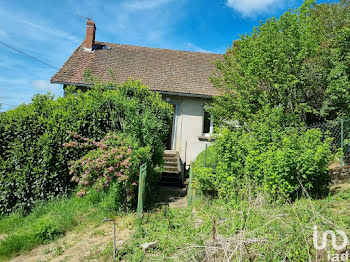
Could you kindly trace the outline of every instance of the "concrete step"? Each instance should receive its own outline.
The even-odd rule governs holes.
[[[164,161],[165,160],[169,160],[172,161],[177,160],[177,156],[163,156]]]
[[[178,172],[178,167],[176,166],[177,167],[168,166],[164,166],[164,171],[167,172]]]
[[[178,172],[170,172],[164,171],[161,176],[163,178],[170,178],[168,179],[174,178],[178,179],[179,175]]]
[[[174,158],[172,157],[176,158],[177,155],[176,152],[175,152],[169,151],[171,152],[164,152],[163,157],[171,157]]]
[[[165,163],[164,161],[164,166],[166,166],[177,167],[178,163],[176,162],[170,162],[166,161]]]
[[[177,158],[175,157],[163,157],[164,161],[177,162]]]
[[[159,181],[161,184],[165,184],[169,185],[178,186],[179,184],[179,174],[175,172],[163,172]]]
[[[178,153],[175,151],[166,150],[163,155],[164,163],[164,170],[162,174],[159,182],[164,183],[178,185],[180,181],[180,176],[178,162]]]

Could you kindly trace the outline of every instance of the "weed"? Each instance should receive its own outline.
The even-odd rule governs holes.
[[[54,256],[56,257],[62,255],[64,252],[63,247],[60,245],[58,245],[54,250]]]
[[[314,225],[318,225],[320,230],[335,229],[341,229],[349,235],[348,229],[350,224],[350,218],[346,215],[350,205],[346,198],[350,191],[346,190],[321,200],[314,200],[304,197],[292,203],[286,199],[284,203],[270,203],[258,198],[242,197],[239,202],[235,199],[231,201],[217,200],[202,197],[198,197],[193,203],[193,211],[184,209],[170,209],[166,207],[156,213],[148,213],[141,222],[136,222],[134,226],[136,230],[130,239],[118,252],[120,260],[131,261],[263,261],[309,261],[324,258],[325,252],[316,251],[313,246],[312,238]],[[140,248],[140,244],[157,241],[157,248],[145,252]],[[338,212],[333,211],[334,206]]]
[[[52,249],[48,247],[44,249],[42,253],[45,255],[48,254],[52,252]]]
[[[98,235],[102,236],[106,235],[106,232],[103,230],[96,230],[92,232],[91,235],[91,236]]]

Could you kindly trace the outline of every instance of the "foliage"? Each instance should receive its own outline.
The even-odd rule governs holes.
[[[223,198],[234,198],[238,194],[245,191],[250,183],[258,191],[262,191],[274,198],[282,196],[294,199],[302,194],[304,189],[313,197],[318,197],[327,194],[329,189],[329,176],[327,170],[331,155],[330,147],[331,139],[324,135],[321,131],[314,129],[307,130],[302,127],[283,127],[279,125],[283,117],[283,112],[282,108],[277,108],[249,125],[237,127],[233,130],[223,129],[219,135],[213,147],[219,158],[215,169],[203,168],[203,161],[199,158],[194,165],[195,187],[205,193],[208,187],[216,192]]]
[[[0,214],[8,213],[19,208],[27,210],[39,200],[45,199],[61,194],[68,194],[75,188],[76,184],[71,182],[68,162],[81,157],[87,153],[87,148],[76,148],[76,150],[68,150],[61,145],[70,141],[70,136],[66,133],[69,131],[99,142],[108,132],[114,132],[128,134],[131,138],[138,142],[140,147],[150,147],[152,169],[162,164],[162,156],[167,132],[171,115],[171,106],[162,100],[160,95],[152,92],[138,81],[128,81],[123,84],[109,83],[107,87],[96,83],[93,88],[85,93],[79,91],[73,95],[71,88],[66,88],[66,97],[55,100],[51,95],[36,95],[31,103],[6,112],[0,113]]]
[[[270,146],[266,151],[259,154],[255,152],[249,154],[245,162],[246,172],[250,178],[254,179],[256,184],[259,184],[262,179],[263,190],[274,196],[280,194],[293,197],[301,196],[304,189],[313,197],[318,197],[326,195],[329,191],[329,184],[330,180],[328,172],[328,167],[331,155],[330,148],[330,140],[328,137],[324,142],[321,131],[312,129],[299,132],[295,130],[289,131],[283,134],[281,144]]]
[[[216,190],[215,185],[216,176],[215,175],[215,169],[217,164],[219,160],[216,147],[213,145],[207,148],[207,152],[203,151],[199,154],[194,162],[192,167],[194,171],[195,176],[193,178],[193,184],[195,189],[207,195],[215,194]]]
[[[350,112],[350,71],[349,67],[350,57],[350,0],[343,0],[331,3],[316,4],[314,0],[306,0],[300,8],[285,12],[279,19],[271,18],[262,23],[249,34],[242,35],[240,40],[234,42],[232,48],[228,49],[223,59],[216,62],[217,74],[211,79],[214,85],[222,94],[215,98],[211,111],[216,117],[216,121],[223,120],[222,124],[236,120],[243,122],[250,122],[259,111],[266,107],[282,107],[286,116],[285,122],[290,123],[297,119],[307,123],[333,119]]]
[[[120,197],[119,202],[120,206],[126,206],[136,202],[139,168],[142,163],[150,161],[151,156],[149,147],[139,147],[134,139],[123,138],[115,134],[107,134],[103,139],[98,142],[91,139],[85,138],[79,135],[70,133],[79,142],[71,141],[62,145],[68,148],[96,148],[91,150],[83,157],[75,161],[70,162],[70,168],[69,172],[73,177],[71,179],[79,184],[77,195],[80,197],[87,194],[93,189],[100,191],[107,189],[111,184],[115,183],[119,188]],[[153,176],[154,172],[148,175],[148,179]]]

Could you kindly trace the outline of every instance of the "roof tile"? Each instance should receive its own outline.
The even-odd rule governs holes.
[[[219,54],[193,52],[165,49],[97,42],[96,43],[99,48],[92,52],[84,51],[82,45],[79,46],[56,74],[51,78],[51,83],[83,85],[88,85],[89,83],[85,81],[83,74],[89,69],[92,75],[104,82],[113,81],[113,77],[117,82],[121,83],[131,78],[141,80],[143,84],[148,85],[151,90],[163,92],[180,93],[209,96],[217,95],[219,93],[212,85],[208,77],[216,70],[212,62],[223,57]],[[104,46],[109,48],[100,48]]]

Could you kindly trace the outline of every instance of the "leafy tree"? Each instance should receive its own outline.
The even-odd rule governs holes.
[[[317,4],[312,0],[306,0],[299,9],[286,11],[279,19],[271,18],[254,29],[251,34],[242,35],[240,40],[234,42],[232,48],[228,49],[222,60],[216,61],[217,74],[211,79],[215,87],[220,90],[221,95],[216,97],[211,109],[213,114],[219,119],[227,121],[237,120],[248,122],[255,118],[256,114],[263,109],[278,107],[283,108],[286,117],[284,122],[289,123],[299,119],[307,123],[337,118],[339,116],[350,112],[350,27],[350,0],[344,0],[332,3]]]

